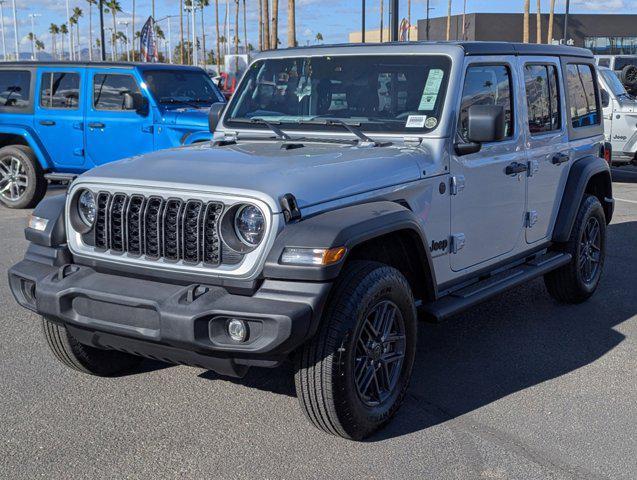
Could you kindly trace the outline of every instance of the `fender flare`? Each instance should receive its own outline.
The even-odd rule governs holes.
[[[47,224],[44,230],[40,231],[29,227],[25,228],[25,238],[32,243],[47,247],[55,247],[65,245],[67,241],[66,239],[65,216],[66,195],[54,195],[43,199],[36,207],[33,212],[33,216],[48,220]]]
[[[182,139],[182,145],[191,145],[195,143],[203,142],[212,140],[212,134],[206,130],[198,131],[187,133]]]
[[[51,169],[53,165],[51,159],[39,139],[36,133],[32,128],[15,125],[3,125],[0,129],[0,134],[8,134],[17,135],[23,137],[27,143],[28,146],[32,149],[42,168],[45,170]]]
[[[430,281],[434,289],[436,285],[434,268],[428,241],[414,213],[403,205],[388,201],[379,201],[344,207],[319,214],[295,223],[287,224],[275,240],[266,260],[263,273],[266,278],[311,281],[327,281],[335,279],[339,274],[350,252],[358,245],[366,241],[394,232],[407,230],[417,236],[423,247],[418,253],[426,272],[431,276]],[[317,267],[282,265],[279,261],[285,247],[329,248],[347,246],[346,258],[335,264],[327,267]]]
[[[607,223],[611,221],[613,211],[612,184],[610,169],[605,159],[591,155],[579,159],[571,166],[563,194],[552,237],[553,241],[562,243],[568,241],[582,200],[590,180],[595,175],[602,174],[605,178],[603,196],[600,200],[605,211]]]

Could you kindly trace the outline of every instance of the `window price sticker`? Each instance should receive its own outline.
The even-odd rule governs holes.
[[[419,106],[419,111],[433,111],[440,89],[444,74],[443,70],[439,69],[430,69],[428,77],[423,92]]]

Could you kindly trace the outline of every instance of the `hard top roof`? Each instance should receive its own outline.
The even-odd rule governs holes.
[[[68,67],[81,67],[104,68],[125,68],[156,69],[174,69],[203,70],[199,67],[194,66],[160,63],[128,62],[103,62],[95,61],[91,62],[50,60],[42,61],[26,60],[28,61],[20,61],[0,62],[0,68],[7,67],[25,67],[29,68],[38,67],[49,67],[53,66]]]

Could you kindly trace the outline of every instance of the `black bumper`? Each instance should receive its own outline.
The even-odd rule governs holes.
[[[11,289],[18,303],[50,319],[64,324],[80,342],[97,347],[115,349],[165,361],[193,365],[230,375],[242,376],[250,365],[275,366],[313,334],[319,321],[321,310],[330,287],[328,283],[265,281],[252,296],[236,295],[221,287],[197,285],[184,286],[98,272],[90,267],[68,264],[58,267],[24,259],[9,270],[9,280]],[[225,326],[230,318],[244,319],[249,325],[249,337],[245,343],[236,343],[228,337]]]

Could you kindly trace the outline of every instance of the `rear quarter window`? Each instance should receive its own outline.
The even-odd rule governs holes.
[[[0,110],[9,111],[23,111],[31,108],[31,72],[24,70],[0,70]]]
[[[593,67],[588,64],[568,64],[566,69],[567,71],[567,91],[569,99],[569,112],[572,128],[578,128],[592,126],[600,124],[601,120],[598,95],[594,76],[595,74]]]

